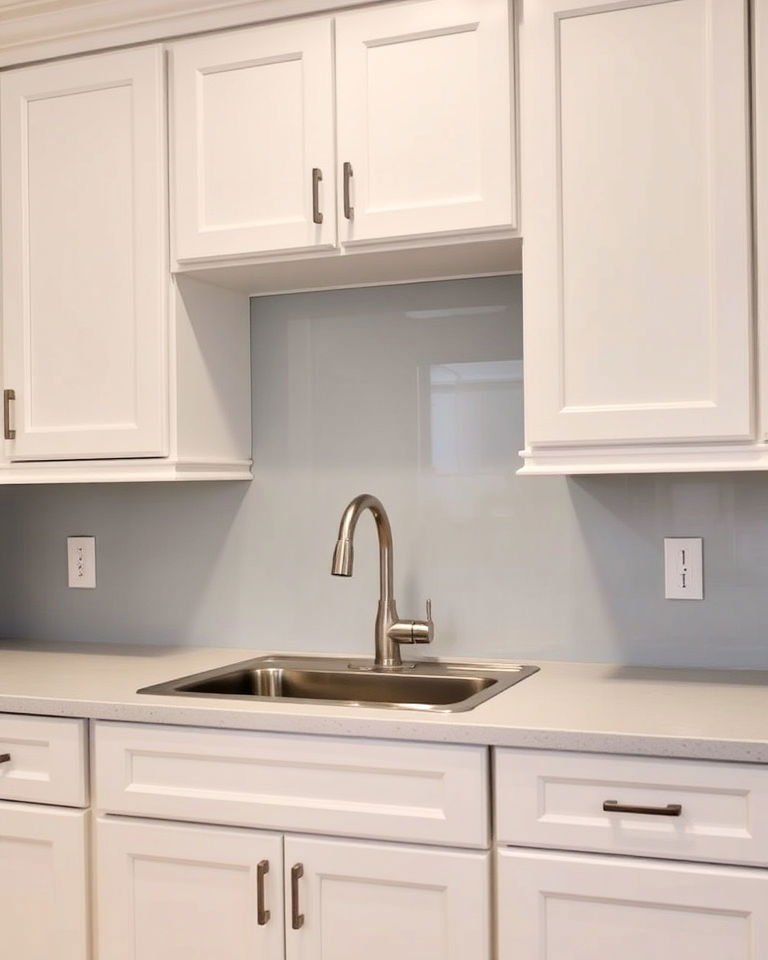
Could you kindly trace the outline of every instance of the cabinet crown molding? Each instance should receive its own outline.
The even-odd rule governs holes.
[[[0,0],[0,69],[29,62],[200,32],[363,5],[371,0]]]

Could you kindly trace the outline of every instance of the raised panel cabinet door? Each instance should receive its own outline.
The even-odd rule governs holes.
[[[160,47],[151,46],[13,70],[0,76],[0,149],[2,196],[4,387],[16,393],[9,412],[16,439],[5,438],[6,454],[13,460],[89,459],[162,456],[167,454],[167,282],[163,59]]]
[[[252,831],[175,823],[102,818],[97,822],[96,891],[99,960],[283,960],[282,836]]]
[[[0,956],[11,960],[89,960],[89,941],[87,858],[87,812],[0,801]]]
[[[516,222],[515,193],[511,6],[507,0],[428,0],[416,3],[385,5],[338,15],[336,36],[340,238],[349,244],[444,233],[513,228]]]
[[[522,73],[522,200],[526,213],[524,260],[524,299],[526,374],[526,439],[528,445],[746,439],[752,436],[752,418],[748,52],[747,4],[742,0],[629,0],[619,3],[588,0],[528,0],[524,3]]]
[[[285,840],[286,955],[288,960],[466,960],[490,960],[489,854],[401,845],[289,836]]]
[[[258,27],[181,42],[172,46],[172,172],[174,183],[174,253],[177,261],[238,257],[299,249],[330,248],[336,244],[334,148],[332,20],[323,18]]]
[[[501,850],[498,856],[498,960],[719,960],[755,960],[768,955],[768,875],[766,871],[627,858],[530,851]]]

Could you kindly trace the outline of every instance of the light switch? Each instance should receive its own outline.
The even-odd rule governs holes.
[[[670,599],[703,600],[703,538],[664,538],[665,575],[665,598]]]

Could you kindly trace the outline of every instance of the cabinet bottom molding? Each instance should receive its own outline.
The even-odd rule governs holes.
[[[525,475],[574,475],[640,473],[714,472],[737,471],[768,471],[768,443],[742,444],[713,443],[692,445],[625,445],[530,447],[520,452],[524,462],[518,473]]]
[[[252,480],[252,460],[223,461],[207,460],[139,459],[127,460],[17,462],[0,467],[0,486],[6,484],[39,484],[127,482]]]

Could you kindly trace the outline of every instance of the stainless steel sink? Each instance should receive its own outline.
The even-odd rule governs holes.
[[[456,712],[469,710],[538,671],[537,666],[508,664],[422,661],[406,664],[395,672],[374,668],[370,661],[332,658],[265,656],[140,689],[138,693],[145,694],[249,700],[285,701],[311,703],[333,702],[337,704],[446,712]]]

